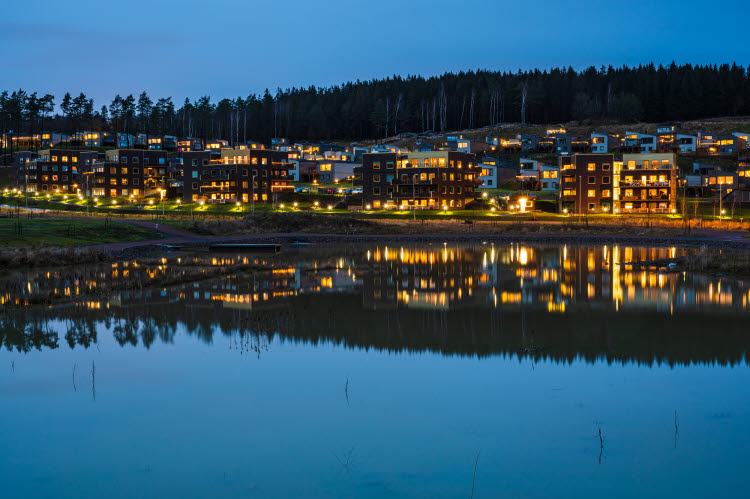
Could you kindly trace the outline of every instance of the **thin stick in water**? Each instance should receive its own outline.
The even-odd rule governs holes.
[[[478,460],[480,455],[480,451],[478,451],[475,462],[475,464],[472,482],[471,497],[473,499],[473,497],[475,486],[476,473],[478,464]]]

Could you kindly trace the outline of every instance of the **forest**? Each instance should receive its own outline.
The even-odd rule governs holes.
[[[206,95],[176,103],[171,96],[152,97],[143,92],[123,96],[115,95],[110,102],[96,103],[82,92],[68,92],[64,96],[42,95],[28,88],[0,92],[0,132],[20,134],[50,131],[65,133],[100,131],[198,137],[204,140],[223,138],[233,144],[254,140],[268,143],[272,137],[286,137],[292,140],[332,140],[347,141],[384,138],[407,132],[421,133],[468,129],[507,123],[548,124],[587,120],[626,123],[676,121],[728,116],[750,115],[750,76],[747,69],[736,64],[656,66],[652,63],[635,67],[591,67],[577,72],[574,68],[509,72],[481,70],[446,74],[434,77],[410,76],[351,82],[325,88],[293,88],[216,101]]]

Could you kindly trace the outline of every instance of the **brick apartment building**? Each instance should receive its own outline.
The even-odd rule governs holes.
[[[92,195],[96,197],[108,197],[141,198],[156,193],[159,189],[166,188],[168,171],[167,159],[168,152],[160,150],[134,149],[114,149],[105,152],[105,163],[97,164],[93,169]]]
[[[561,209],[573,213],[592,213],[613,212],[613,194],[614,154],[575,154],[559,157],[560,191],[560,199]]]
[[[191,152],[182,154],[183,163],[179,177],[182,179],[182,197],[185,202],[194,202],[200,200],[211,203],[226,203],[259,201],[261,202],[272,201],[275,194],[293,190],[293,176],[289,173],[293,167],[288,158],[289,152],[265,149],[239,148],[237,149],[222,149],[220,159],[212,159],[211,152]]]
[[[417,152],[405,154],[389,153],[376,153],[364,154],[361,170],[363,191],[363,204],[376,209],[393,208],[400,206],[416,206],[433,209],[452,208],[463,208],[477,197],[475,191],[479,185],[481,169],[476,163],[474,154],[454,151],[437,151],[435,152]]]
[[[623,161],[616,161],[613,154],[578,154],[559,157],[560,177],[560,209],[573,213],[670,213],[675,211],[677,178],[676,157],[674,153],[638,153],[623,155]]]
[[[26,184],[29,192],[48,193],[76,194],[81,187],[82,172],[89,169],[97,160],[99,153],[92,151],[65,149],[48,149],[39,151],[36,160],[29,161],[20,166],[18,172],[18,181],[20,185]]]

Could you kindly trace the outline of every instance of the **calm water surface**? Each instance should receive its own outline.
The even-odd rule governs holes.
[[[750,459],[749,285],[726,278],[631,269],[625,262],[673,257],[689,251],[677,248],[538,246],[451,243],[308,247],[271,256],[229,255],[171,256],[167,259],[17,273],[0,280],[0,443],[0,475],[4,497],[470,497],[474,482],[474,497],[668,497],[747,497],[746,469]],[[196,281],[189,277],[197,263],[212,277]]]

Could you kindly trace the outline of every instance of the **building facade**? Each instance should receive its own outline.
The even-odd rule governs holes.
[[[613,194],[614,154],[575,154],[573,155],[559,157],[560,193],[560,200],[561,210],[570,213],[607,213],[613,211]]]
[[[406,207],[416,207],[432,209],[465,208],[468,203],[475,199],[481,171],[473,154],[455,151],[437,151],[433,152],[417,152],[405,154],[389,153],[372,153],[363,155],[363,161],[361,169],[364,207],[370,206],[375,209]]]

